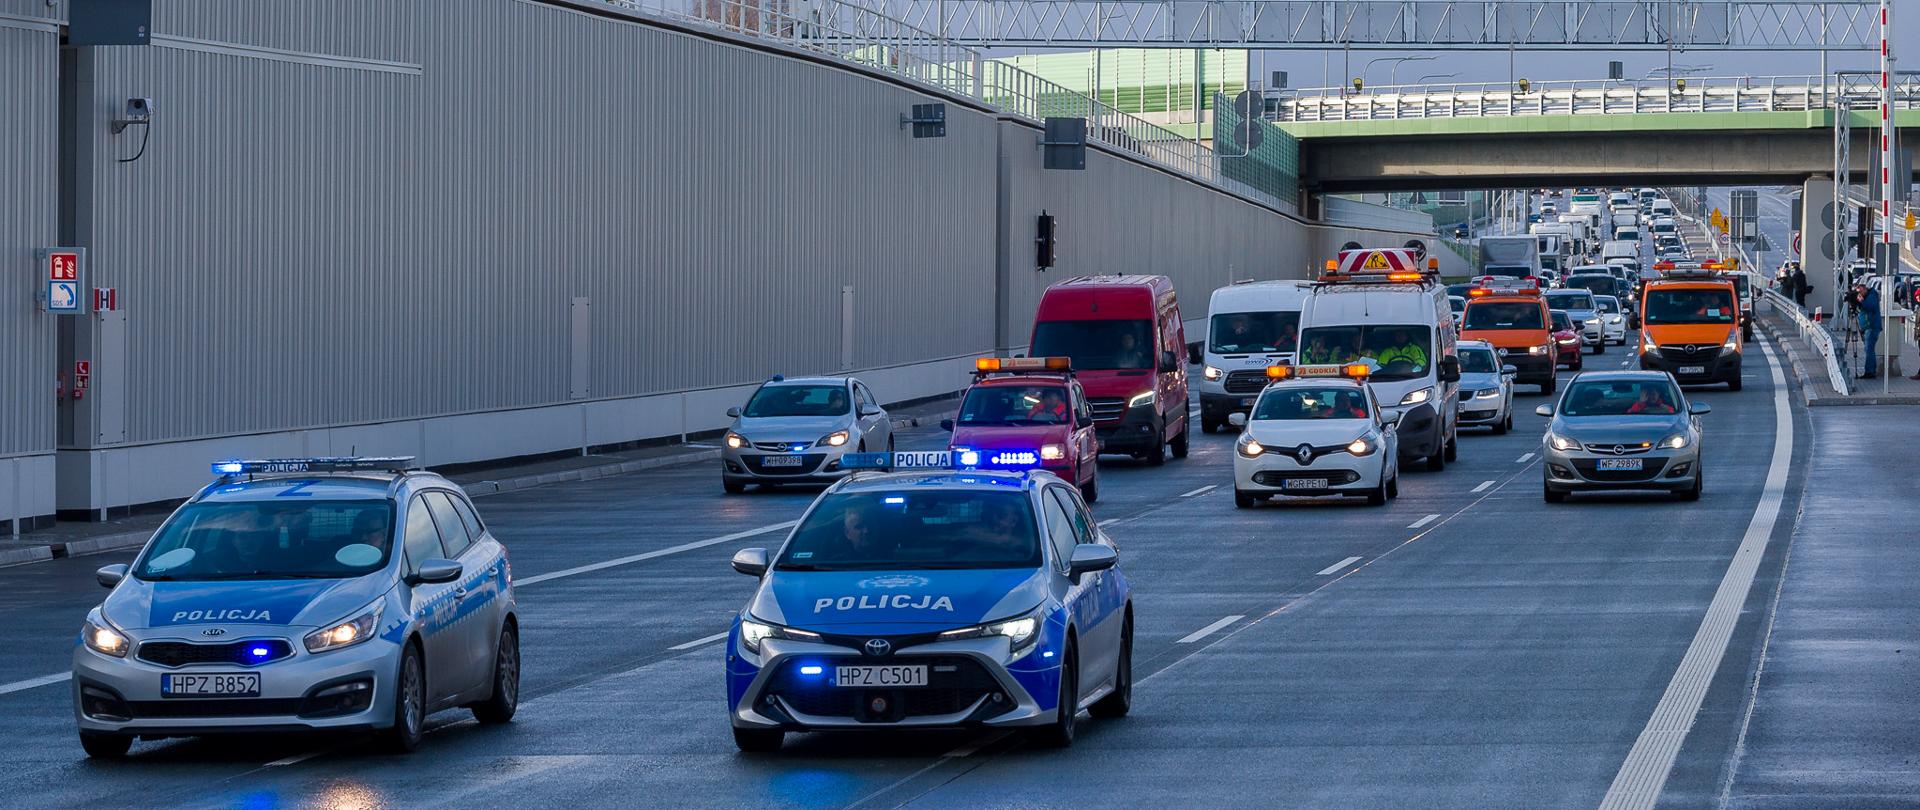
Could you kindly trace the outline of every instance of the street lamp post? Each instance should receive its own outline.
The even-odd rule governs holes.
[[[1438,58],[1431,56],[1397,56],[1395,57],[1381,57],[1370,60],[1365,65],[1359,77],[1364,85],[1366,77],[1372,66],[1380,62],[1392,62],[1395,66],[1395,73],[1397,73],[1397,65],[1402,62],[1411,61],[1430,61]],[[1394,73],[1390,73],[1390,86],[1392,81]]]

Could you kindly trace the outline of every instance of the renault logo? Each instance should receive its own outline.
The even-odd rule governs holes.
[[[1300,463],[1304,465],[1311,462],[1313,455],[1313,448],[1307,444],[1302,444],[1297,447],[1295,453],[1296,457]]]
[[[215,627],[217,628],[209,628],[202,631],[202,635],[210,637],[217,637],[225,634],[224,629]]]
[[[863,646],[864,651],[867,655],[877,657],[884,656],[890,653],[892,644],[887,640],[880,638],[876,638],[867,640]]]

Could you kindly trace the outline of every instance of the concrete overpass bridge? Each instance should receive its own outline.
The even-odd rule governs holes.
[[[1311,193],[1564,185],[1662,185],[1790,184],[1834,171],[1835,124],[1843,119],[1853,135],[1853,172],[1864,178],[1873,149],[1868,143],[1878,119],[1865,87],[1851,82],[1820,82],[1817,78],[1688,80],[1685,86],[1607,82],[1390,87],[1358,93],[1336,88],[1303,91],[1276,99],[1266,118],[1301,142],[1301,185]],[[1920,128],[1920,76],[1906,76],[1896,91],[1896,122],[1902,130]]]

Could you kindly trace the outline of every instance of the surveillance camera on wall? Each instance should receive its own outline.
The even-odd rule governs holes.
[[[150,98],[135,97],[126,99],[125,114],[125,120],[130,123],[141,123],[150,121],[154,110],[154,101]]]

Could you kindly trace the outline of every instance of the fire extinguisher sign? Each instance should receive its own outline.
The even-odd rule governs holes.
[[[83,314],[88,311],[89,296],[85,294],[86,252],[82,247],[52,247],[36,250],[35,294],[42,311],[58,315]]]

